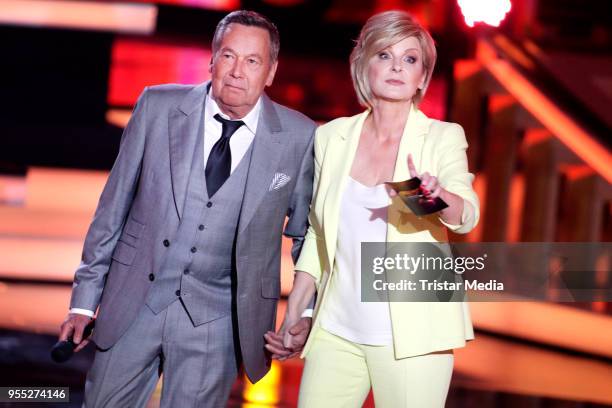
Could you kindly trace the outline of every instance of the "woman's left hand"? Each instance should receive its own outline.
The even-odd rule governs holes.
[[[440,196],[442,189],[437,178],[437,177],[431,175],[427,172],[420,174],[418,173],[414,164],[413,159],[411,153],[408,156],[408,166],[409,172],[411,177],[417,177],[421,180],[421,184],[420,188],[421,192],[425,197],[429,199],[433,199]]]

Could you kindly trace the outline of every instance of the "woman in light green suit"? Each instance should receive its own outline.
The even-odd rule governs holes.
[[[360,407],[372,386],[376,407],[444,407],[453,367],[453,350],[475,337],[467,304],[460,302],[389,302],[367,303],[360,300],[360,245],[362,241],[399,242],[447,242],[447,229],[466,234],[478,223],[479,201],[472,187],[473,175],[469,173],[466,154],[467,143],[460,125],[429,119],[417,108],[431,79],[436,57],[436,50],[431,36],[407,12],[391,11],[375,15],[365,23],[351,56],[351,75],[360,102],[367,110],[355,116],[337,119],[320,127],[315,135],[315,177],[309,229],[296,269],[296,278],[289,298],[284,327],[291,327],[299,318],[316,289],[318,293],[311,332],[302,354],[306,359],[299,399],[299,407]],[[411,213],[400,199],[385,186],[383,182],[405,180],[415,176],[420,177],[426,194],[431,198],[440,197],[448,204],[447,208],[435,214],[419,217]],[[286,348],[292,346],[292,334],[282,332]]]

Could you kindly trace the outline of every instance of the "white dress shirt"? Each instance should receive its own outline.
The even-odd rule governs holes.
[[[252,110],[244,117],[240,119],[246,124],[242,126],[230,137],[230,147],[232,159],[230,174],[232,173],[238,165],[253,141],[255,136],[261,110],[261,98],[259,98]],[[212,86],[206,98],[204,117],[204,127],[205,131],[204,138],[204,167],[206,167],[207,161],[213,146],[220,139],[222,132],[222,124],[213,117],[219,113],[224,119],[231,119],[222,112],[212,96]]]

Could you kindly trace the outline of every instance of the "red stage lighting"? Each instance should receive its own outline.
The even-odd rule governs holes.
[[[467,25],[473,27],[478,22],[497,27],[505,17],[511,8],[511,4],[510,0],[457,0]]]

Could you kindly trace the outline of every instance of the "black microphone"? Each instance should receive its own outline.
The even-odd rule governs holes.
[[[72,337],[65,341],[58,341],[52,348],[50,353],[53,360],[58,363],[63,363],[70,359],[74,353],[74,349],[78,346],[72,341]],[[84,330],[83,336],[83,340],[87,339],[91,334],[95,325],[95,319],[92,319],[90,323],[88,323]]]

